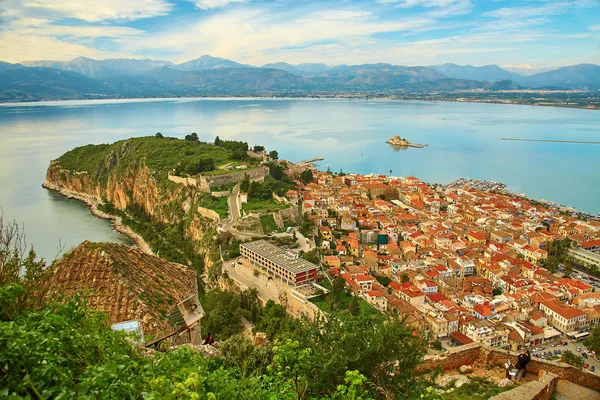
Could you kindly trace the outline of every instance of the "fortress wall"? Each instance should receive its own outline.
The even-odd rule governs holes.
[[[197,182],[196,179],[188,177],[181,177],[169,174],[168,177],[169,180],[176,183],[185,185],[186,186],[197,186]]]
[[[231,192],[228,190],[224,191],[211,191],[211,195],[215,197],[226,197],[230,196]]]
[[[248,176],[250,180],[259,180],[263,179],[269,173],[269,169],[265,167],[259,167],[253,169],[225,174],[221,175],[210,176],[203,176],[206,180],[208,187],[215,187],[232,184],[240,182],[247,176]]]
[[[441,355],[431,356],[425,356],[424,361],[416,368],[420,371],[425,371],[432,370],[439,367],[442,371],[458,369],[463,365],[473,365],[480,357],[481,349],[482,345],[476,343],[466,345],[455,348],[450,348],[448,351]]]
[[[202,216],[210,219],[218,223],[220,221],[220,217],[218,213],[216,211],[209,209],[201,207],[198,207],[198,213]]]
[[[289,220],[293,223],[294,223],[298,222],[299,218],[299,211],[298,206],[293,206],[287,209],[281,210],[277,213],[280,217],[280,218]]]

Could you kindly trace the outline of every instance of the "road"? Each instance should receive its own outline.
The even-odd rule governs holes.
[[[304,236],[297,230],[296,229],[296,234],[298,245],[299,243],[298,251],[301,251],[308,252],[314,248],[314,242],[309,240]]]
[[[581,356],[583,351],[587,347],[581,342],[574,342],[571,340],[563,338],[561,338],[542,346],[546,348],[539,352],[533,352],[532,348],[541,347],[539,346],[533,346],[529,349],[532,355],[537,354],[544,352],[552,351],[560,349],[563,354],[565,350],[570,350],[575,354]],[[600,362],[591,358],[584,359],[584,362],[589,364],[595,366],[595,374],[600,376]],[[557,342],[562,339],[563,341],[567,340],[568,342],[567,346],[560,345],[555,347],[551,347],[551,344]],[[581,347],[580,351],[577,351],[577,347]]]
[[[240,187],[239,183],[232,188],[231,194],[228,198],[228,206],[229,214],[228,221],[222,225],[219,229],[230,233],[236,237],[240,239],[247,239],[255,237],[264,237],[264,235],[253,233],[239,231],[235,228],[237,221],[241,215],[241,204],[239,195]]]

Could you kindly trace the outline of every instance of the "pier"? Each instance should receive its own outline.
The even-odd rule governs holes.
[[[320,161],[324,160],[324,157],[320,156],[322,157],[317,157],[305,160],[297,163],[297,165],[310,165],[318,161]]]
[[[538,142],[559,143],[564,143],[585,144],[600,144],[600,142],[596,141],[588,141],[566,140],[558,140],[540,139],[536,139],[516,138],[501,138],[501,140],[514,141],[519,141]]]

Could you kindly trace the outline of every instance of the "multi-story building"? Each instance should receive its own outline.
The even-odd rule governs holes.
[[[293,286],[297,286],[313,282],[317,276],[319,267],[301,258],[295,253],[280,248],[264,240],[254,241],[240,244],[240,253],[244,257],[253,265],[280,279],[281,281]]]
[[[552,300],[540,303],[540,311],[546,315],[549,324],[561,332],[566,333],[578,330],[586,325],[586,314],[579,309],[566,306],[558,300]]]
[[[461,332],[474,341],[492,347],[507,349],[508,347],[508,338],[509,330],[500,324],[495,324],[488,320],[483,319],[475,321],[471,321],[464,323],[461,327]]]

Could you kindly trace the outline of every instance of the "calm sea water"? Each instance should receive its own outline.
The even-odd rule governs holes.
[[[500,137],[511,137],[600,141],[600,112],[588,110],[481,104],[348,100],[280,99],[170,99],[166,100],[85,101],[0,105],[0,202],[5,218],[24,223],[30,241],[43,256],[50,258],[55,255],[59,240],[68,246],[73,246],[84,240],[108,240],[130,243],[128,239],[113,231],[109,223],[93,217],[84,205],[41,188],[48,162],[73,147],[91,143],[109,143],[134,136],[151,135],[160,130],[164,135],[182,137],[191,132],[197,132],[201,140],[211,140],[217,135],[225,139],[241,140],[279,150],[280,158],[296,161],[323,155],[322,170],[329,166],[334,171],[366,173],[374,172],[404,176],[413,175],[427,182],[447,183],[460,177],[500,181],[516,192],[565,204],[590,212],[600,212],[600,145],[567,144],[503,141]],[[430,144],[427,148],[395,151],[384,142],[393,135],[399,135],[413,142]]]

